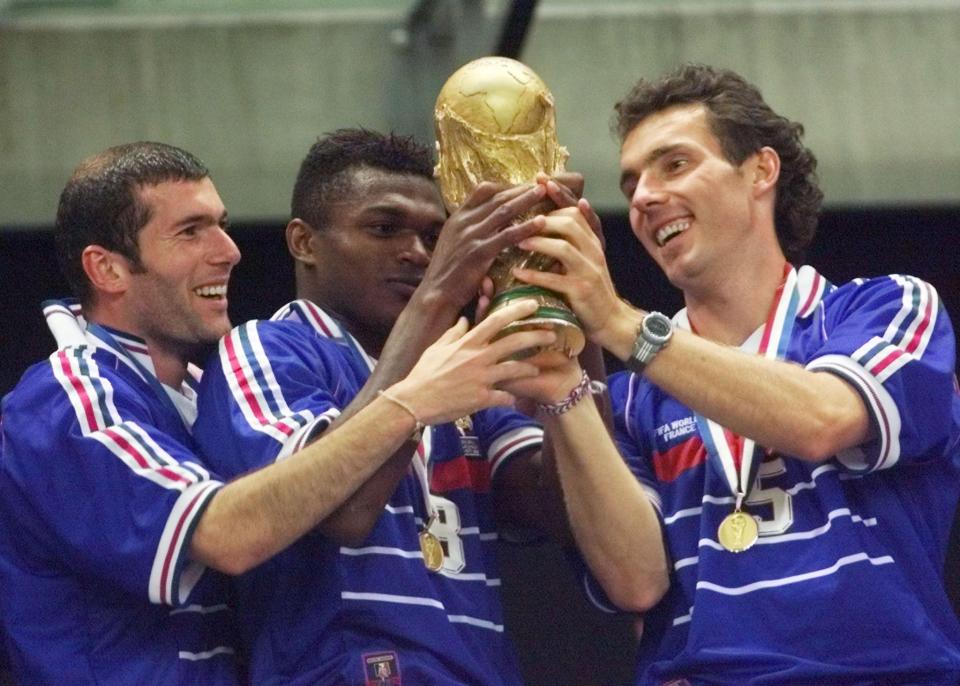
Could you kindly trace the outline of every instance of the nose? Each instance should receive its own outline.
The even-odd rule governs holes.
[[[638,180],[630,199],[630,207],[644,213],[650,207],[664,203],[666,200],[666,194],[660,185],[658,185],[655,180],[645,175]]]
[[[431,253],[424,242],[422,237],[418,234],[413,234],[405,243],[399,255],[401,261],[410,263],[424,268],[429,265]]]
[[[215,232],[214,245],[211,251],[211,262],[218,264],[226,264],[232,266],[236,265],[241,259],[241,254],[238,247],[229,234],[223,228],[217,228]]]

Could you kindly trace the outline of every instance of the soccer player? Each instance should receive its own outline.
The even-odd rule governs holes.
[[[575,362],[510,388],[533,395],[545,408],[545,430],[553,437],[566,502],[578,546],[611,602],[649,615],[665,625],[655,657],[638,679],[641,684],[954,684],[960,674],[960,631],[942,582],[945,547],[958,496],[953,330],[933,287],[914,277],[896,274],[835,285],[799,260],[814,233],[822,194],[815,183],[815,158],[801,141],[802,127],[773,112],[755,87],[730,71],[688,64],[654,82],[641,80],[618,106],[621,178],[632,230],[671,282],[683,292],[686,307],[671,318],[633,307],[616,297],[599,244],[575,209],[563,209],[542,220],[542,234],[520,245],[558,258],[564,273],[517,272],[524,280],[565,293],[592,339],[623,361],[629,370],[610,378],[619,453],[607,437],[592,403],[583,402],[581,373]]]
[[[530,221],[509,225],[546,196],[543,184],[498,190],[482,184],[448,220],[432,175],[432,155],[409,138],[346,128],[317,140],[303,161],[295,185],[286,237],[295,265],[297,297],[267,321],[251,321],[236,328],[221,342],[218,360],[210,362],[202,385],[196,437],[220,473],[232,475],[291,458],[320,437],[336,438],[351,419],[390,385],[474,296],[496,253],[535,231]],[[420,684],[518,684],[516,659],[504,632],[494,548],[499,525],[527,525],[538,516],[534,488],[542,429],[515,411],[492,409],[445,423],[431,421],[401,447],[384,448],[383,467],[311,534],[238,580],[240,623],[255,683],[326,684],[403,683]]]
[[[387,456],[405,442],[418,422],[444,422],[485,406],[510,402],[510,396],[492,388],[498,380],[536,371],[523,362],[497,362],[543,339],[542,333],[486,343],[506,322],[531,310],[523,305],[467,333],[465,321],[446,331],[409,371],[327,439],[318,440],[286,461],[226,483],[198,457],[190,428],[196,415],[194,371],[188,363],[230,330],[226,293],[231,270],[241,257],[227,230],[227,213],[204,165],[186,151],[158,143],[136,143],[111,148],[82,162],[61,194],[56,226],[58,258],[83,310],[54,303],[45,309],[60,347],[49,359],[32,367],[4,401],[0,471],[0,611],[17,680],[25,684],[90,684],[213,685],[237,683],[230,612],[222,572],[236,574],[264,561],[310,530],[381,467]]]

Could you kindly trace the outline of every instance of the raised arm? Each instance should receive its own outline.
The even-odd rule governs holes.
[[[669,586],[667,558],[658,517],[650,500],[622,458],[601,415],[596,402],[581,387],[578,401],[561,413],[540,413],[555,461],[564,503],[575,543],[595,576],[613,603],[624,610],[640,612],[647,610],[660,600]],[[573,361],[562,368],[545,369],[536,377],[511,383],[508,387],[515,393],[548,405],[554,405],[571,397],[571,392],[581,384],[582,371],[579,365]]]
[[[512,404],[513,396],[496,388],[501,382],[535,374],[537,370],[529,364],[506,359],[515,352],[552,341],[553,333],[538,331],[525,332],[490,343],[490,339],[507,323],[530,313],[536,308],[532,303],[516,303],[467,333],[467,322],[462,319],[427,349],[409,375],[386,389],[390,397],[377,396],[349,420],[290,457],[246,475],[221,488],[209,503],[191,539],[191,558],[228,573],[240,574],[279,552],[327,517],[380,468],[413,432],[417,423],[442,423],[486,407]]]
[[[645,369],[644,374],[666,392],[705,416],[771,449],[817,462],[870,439],[872,429],[866,406],[857,391],[845,381],[832,374],[811,371],[793,363],[762,358],[705,339],[689,332],[676,330],[671,341]],[[629,358],[644,312],[619,299],[608,272],[602,248],[578,209],[564,209],[542,219],[541,235],[526,240],[521,246],[548,254],[561,262],[564,274],[525,272],[517,274],[526,281],[564,293],[583,322],[590,337],[621,360]]]

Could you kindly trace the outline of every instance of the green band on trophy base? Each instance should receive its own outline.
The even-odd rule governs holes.
[[[575,326],[580,327],[580,323],[578,319],[571,311],[552,307],[539,307],[529,318],[559,320],[565,321]]]
[[[535,299],[542,305],[526,319],[540,318],[549,319],[560,319],[579,327],[580,323],[574,313],[565,306],[561,295],[551,290],[535,286],[521,286],[509,289],[495,296],[491,301],[489,311],[497,310],[514,301],[525,299]]]
[[[585,342],[581,324],[575,315],[565,304],[560,294],[537,286],[524,285],[510,288],[496,295],[492,300],[488,315],[516,301],[532,299],[538,302],[539,306],[535,312],[527,317],[507,325],[493,338],[497,339],[510,334],[533,329],[551,329],[556,333],[557,339],[555,343],[545,348],[555,350],[562,353],[567,357],[573,357],[581,351]],[[537,353],[536,349],[515,354],[512,359],[526,359]]]

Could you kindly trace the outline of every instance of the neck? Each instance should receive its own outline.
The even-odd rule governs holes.
[[[684,298],[690,323],[697,333],[704,338],[728,345],[739,346],[759,327],[765,323],[778,288],[782,282],[785,260],[769,260],[755,265],[753,269],[728,272],[725,277],[708,288],[684,290]]]
[[[180,389],[186,377],[187,361],[185,356],[166,352],[157,346],[153,345],[148,341],[148,347],[156,375],[161,383],[175,389]]]
[[[387,335],[381,335],[376,328],[345,315],[319,297],[312,297],[299,291],[296,297],[308,299],[338,321],[341,327],[355,339],[366,353],[375,359],[379,358],[386,341]]]
[[[385,342],[381,336],[379,336],[367,329],[354,326],[353,323],[341,320],[344,326],[347,330],[357,341],[366,353],[375,359],[379,359],[381,355]]]

